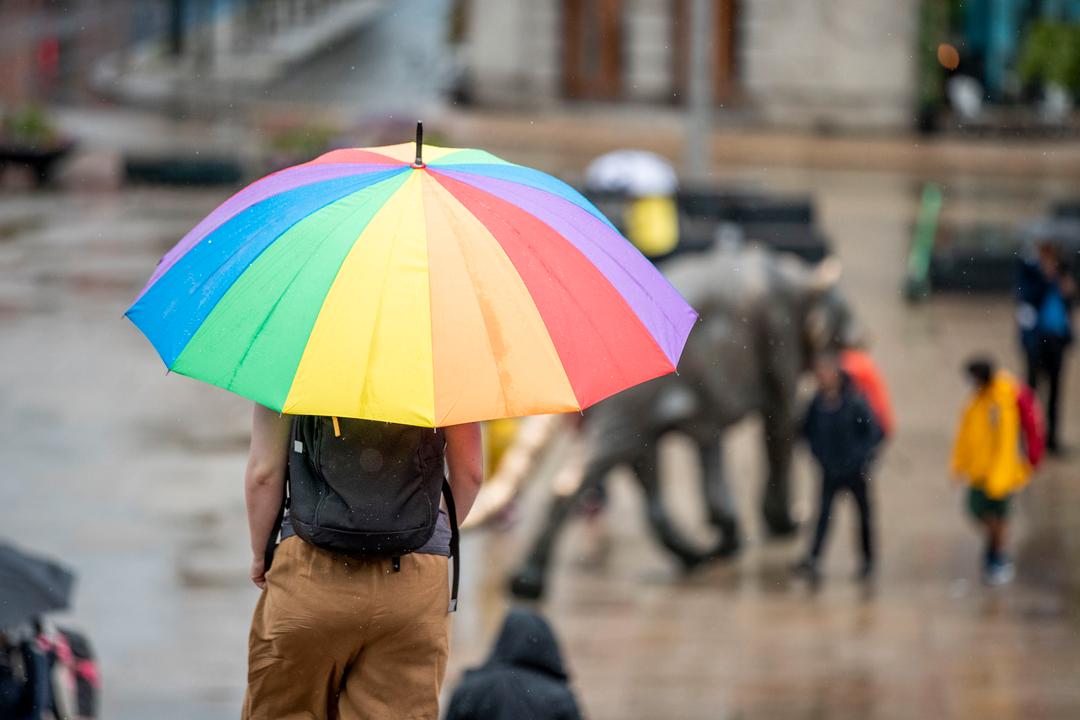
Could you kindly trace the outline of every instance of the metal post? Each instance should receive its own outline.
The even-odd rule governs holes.
[[[413,167],[419,168],[424,166],[422,158],[423,134],[423,127],[422,122],[418,121],[416,127],[415,145],[416,155]]]
[[[690,51],[687,84],[689,94],[686,121],[683,170],[687,177],[699,181],[707,177],[711,164],[710,142],[713,87],[711,53],[714,4],[714,0],[691,0],[689,18]]]
[[[169,40],[169,51],[172,56],[179,57],[183,54],[184,48],[184,0],[171,0],[170,7],[168,32]]]

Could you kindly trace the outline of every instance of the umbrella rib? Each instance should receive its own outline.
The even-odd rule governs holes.
[[[529,167],[507,162],[506,167],[513,168],[543,176],[559,184],[563,185],[575,195],[581,202],[576,202],[572,199],[544,187],[496,175],[482,173],[472,169],[468,169],[471,165],[465,164],[439,166],[431,169],[435,171],[447,171],[481,179],[495,180],[522,186],[548,195],[573,205],[594,216],[601,222],[618,232],[609,219],[587,198],[570,185],[555,177]],[[473,182],[465,178],[456,178],[464,182],[476,186]],[[475,166],[483,167],[482,163]]]
[[[329,201],[283,228],[254,255],[237,277],[241,276],[281,237],[319,211],[337,202],[363,192],[369,188],[383,183],[397,176],[401,172],[395,172],[386,178],[364,186],[335,199]],[[228,255],[221,260],[213,271],[208,273],[189,291],[192,295],[196,294],[219,276],[235,259],[239,254],[243,252],[250,237],[244,241],[238,242]],[[197,331],[196,327],[184,341],[182,345],[173,351],[172,362],[167,365],[171,368],[189,344]],[[224,291],[207,311],[203,319],[209,316],[228,293]],[[204,242],[213,236],[212,232],[199,242]]]
[[[574,295],[570,290],[563,282],[559,274],[545,259],[541,253],[533,253],[533,257],[539,262],[562,291],[562,295],[566,297],[574,306],[578,312],[578,315],[583,318],[593,330],[593,336],[598,338],[605,354],[612,365],[619,368],[624,374],[628,374],[625,367],[618,357],[616,353],[613,353],[607,342],[604,334],[595,324],[586,310],[577,300]],[[523,237],[519,230],[506,218],[502,214],[498,208],[489,205],[489,208],[507,229],[519,238]],[[640,323],[640,320],[619,293],[619,298],[624,304],[630,316]],[[587,405],[578,397],[578,405],[584,410]],[[489,228],[489,231],[498,243],[498,234]],[[645,327],[645,333],[654,343],[657,343]],[[520,276],[520,272],[508,254],[508,258]],[[547,322],[541,311],[540,315],[542,321],[547,328]],[[475,219],[486,227],[488,226],[479,218]],[[463,203],[461,204],[472,214],[471,210]],[[571,380],[571,387],[573,391],[573,383]],[[575,398],[578,393],[574,390]],[[559,352],[558,345],[555,352]],[[575,246],[575,251],[580,252]],[[566,372],[565,364],[564,367],[564,372]],[[568,381],[570,379],[567,372]],[[662,348],[660,351],[663,354]],[[550,328],[548,330],[550,334]]]
[[[360,396],[358,400],[358,406],[363,407],[368,396],[370,360],[375,353],[374,349],[379,333],[382,317],[382,311],[384,302],[386,282],[395,254],[397,243],[391,242],[383,270],[380,276],[382,280],[382,289],[377,293],[378,301],[367,346],[367,354],[364,361],[365,375],[360,390]],[[397,214],[395,230],[391,237],[396,238],[401,228],[403,210],[397,207]]]
[[[674,370],[675,364],[623,295],[588,257],[580,248],[537,215],[522,208],[522,210],[542,224],[553,233],[563,239],[570,248],[582,256],[588,264],[596,270],[612,288],[631,318],[642,326],[644,333]],[[542,253],[534,253],[533,255],[560,287],[565,295],[573,302],[580,315],[584,317],[594,331],[594,335],[600,339],[606,353],[613,361],[614,365],[625,371],[625,367],[619,360],[617,354],[612,352],[606,341],[605,336],[599,330],[584,309],[565,285],[557,271],[547,262]],[[458,180],[449,176],[442,175],[452,182],[461,182],[500,203],[513,203],[485,189],[463,180]],[[520,238],[522,235],[500,211],[497,205],[490,204],[486,206],[497,216],[504,226]],[[646,293],[654,306],[656,305],[651,294]],[[492,230],[491,235],[498,241],[498,235]],[[661,311],[662,316],[671,323],[666,314]],[[461,204],[472,214],[467,205]]]
[[[656,298],[646,285],[641,282],[636,273],[631,272],[600,242],[596,242],[592,241],[588,232],[580,226],[580,224],[570,216],[564,215],[560,213],[558,216],[560,220],[564,221],[580,234],[583,239],[620,269],[624,274],[647,298],[650,304],[658,310],[669,330],[676,336],[680,334],[679,326],[674,319],[669,314],[662,303],[658,302]],[[509,184],[523,186],[527,188],[541,192],[554,199],[568,205],[579,208],[582,207],[559,195],[537,187],[499,178],[487,178],[501,180]],[[454,178],[469,185],[479,191],[500,199],[506,200],[468,179],[462,178]],[[526,211],[540,222],[544,224],[554,232],[565,238],[565,235],[557,230],[541,216],[532,212]],[[577,244],[566,238],[567,242],[588,258],[588,255],[577,246]],[[477,173],[464,173],[479,178],[484,178],[488,177]],[[601,271],[607,281],[618,291],[618,289],[605,274]],[[618,236],[621,241],[628,242],[620,235]],[[635,248],[630,244],[634,251],[640,253],[640,251]],[[663,277],[661,273],[657,269],[657,273]],[[662,279],[670,285],[666,278]],[[620,291],[619,295],[626,299]],[[612,228],[613,232],[618,233],[618,231]],[[654,268],[653,264],[646,259],[646,260]],[[604,223],[610,227],[610,223]]]
[[[678,327],[673,319],[666,312],[662,303],[658,302],[655,296],[646,285],[642,283],[637,274],[632,272],[627,268],[607,249],[603,243],[592,241],[587,231],[582,228],[574,218],[566,216],[560,214],[560,218],[574,229],[579,232],[586,242],[590,242],[594,248],[612,262],[612,264],[619,268],[632,283],[647,297],[650,304],[659,310],[659,314],[663,318],[669,329],[675,333],[679,332]],[[550,228],[552,226],[545,221],[541,216],[532,215]],[[649,261],[650,266],[654,268],[656,267]],[[634,251],[640,253],[635,246]],[[657,273],[663,277],[661,273],[657,269]],[[668,282],[665,277],[663,282]],[[553,231],[557,232],[553,227]],[[585,253],[579,249],[580,252]],[[563,201],[572,204],[567,201]]]
[[[289,192],[330,180],[339,179],[353,173],[342,172],[347,168],[360,166],[364,164],[328,163],[315,165],[309,163],[279,170],[256,181],[239,190],[218,206],[205,218],[181,238],[179,242],[162,257],[136,301],[143,296],[158,279],[165,274],[189,252],[208,237],[242,213],[259,204],[275,197],[283,192]],[[261,196],[267,185],[273,185],[275,179],[280,180],[311,173],[320,173],[308,181],[287,186],[265,196]],[[388,163],[380,172],[397,167]],[[183,248],[183,252],[177,252],[178,248]],[[341,172],[336,178],[334,172]],[[367,163],[367,167],[377,167]]]
[[[260,333],[267,324],[280,304],[303,272],[318,252],[317,247],[298,268],[283,290],[278,296],[254,332],[245,350],[236,364],[226,387],[230,391],[235,380]],[[319,247],[341,227],[363,210],[372,199],[366,198],[360,206],[349,213],[320,238]],[[383,183],[375,183],[337,201],[338,202],[361,195],[373,188],[377,187]],[[364,229],[360,229],[353,241],[351,248],[358,240]],[[331,287],[338,273],[336,273],[330,283]],[[282,236],[279,235],[275,242]]]
[[[444,216],[458,252],[461,257],[469,277],[474,299],[483,322],[484,334],[492,364],[495,368],[499,384],[503,414],[510,412],[506,385],[501,366],[497,361],[494,346],[492,341],[489,314],[484,308],[484,304],[476,290],[472,268],[469,262],[452,216],[444,211]],[[435,185],[441,190],[440,197],[447,196],[467,212],[469,211],[464,205],[440,184]],[[493,242],[499,247],[498,240],[494,237],[493,233],[469,212],[470,216],[474,218],[491,236]],[[460,393],[451,405],[443,415],[442,419],[448,417],[459,400]]]

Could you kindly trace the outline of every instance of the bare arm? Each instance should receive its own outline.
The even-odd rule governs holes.
[[[449,472],[449,481],[453,494],[458,516],[458,523],[463,523],[474,503],[483,481],[483,451],[481,429],[479,422],[445,427],[446,443],[446,455]]]
[[[245,477],[245,495],[253,560],[251,570],[251,580],[261,588],[265,587],[264,553],[282,501],[289,439],[292,419],[260,405],[256,404],[253,411],[251,443]]]

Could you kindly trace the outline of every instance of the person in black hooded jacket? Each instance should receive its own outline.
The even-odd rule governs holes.
[[[843,492],[851,492],[859,509],[863,564],[858,576],[865,580],[871,579],[874,566],[873,521],[869,472],[876,451],[883,437],[883,432],[866,399],[840,366],[839,359],[830,355],[817,359],[814,369],[819,388],[807,411],[803,432],[811,451],[821,468],[821,497],[814,537],[808,555],[795,566],[796,573],[805,575],[815,584],[819,579],[818,564],[831,521],[833,503],[837,495]]]
[[[580,720],[581,716],[574,696],[568,684],[568,676],[564,668],[558,643],[550,626],[541,616],[530,610],[515,608],[508,613],[490,657],[484,665],[468,671],[452,696],[445,720]]]

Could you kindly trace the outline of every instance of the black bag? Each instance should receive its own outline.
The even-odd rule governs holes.
[[[62,718],[66,720],[91,720],[98,717],[99,680],[96,661],[89,642],[84,635],[67,628],[40,627],[25,630],[22,639],[13,639],[0,632],[0,717],[4,720],[38,720],[42,718]]]
[[[31,641],[12,640],[0,632],[0,718],[10,718],[18,720],[25,718],[33,718],[45,709],[47,698],[46,692],[48,686],[44,679],[47,675],[47,662],[43,655]]]
[[[398,569],[400,556],[418,550],[434,535],[438,519],[440,494],[446,498],[451,530],[450,549],[454,564],[451,612],[456,606],[459,564],[457,519],[452,494],[445,476],[445,437],[442,430],[364,420],[299,415],[294,419],[288,465],[287,497],[281,515],[287,505],[292,529],[302,539],[321,548],[350,555],[391,557]],[[272,552],[268,552],[266,568],[270,567]],[[276,541],[276,529],[270,541]]]

